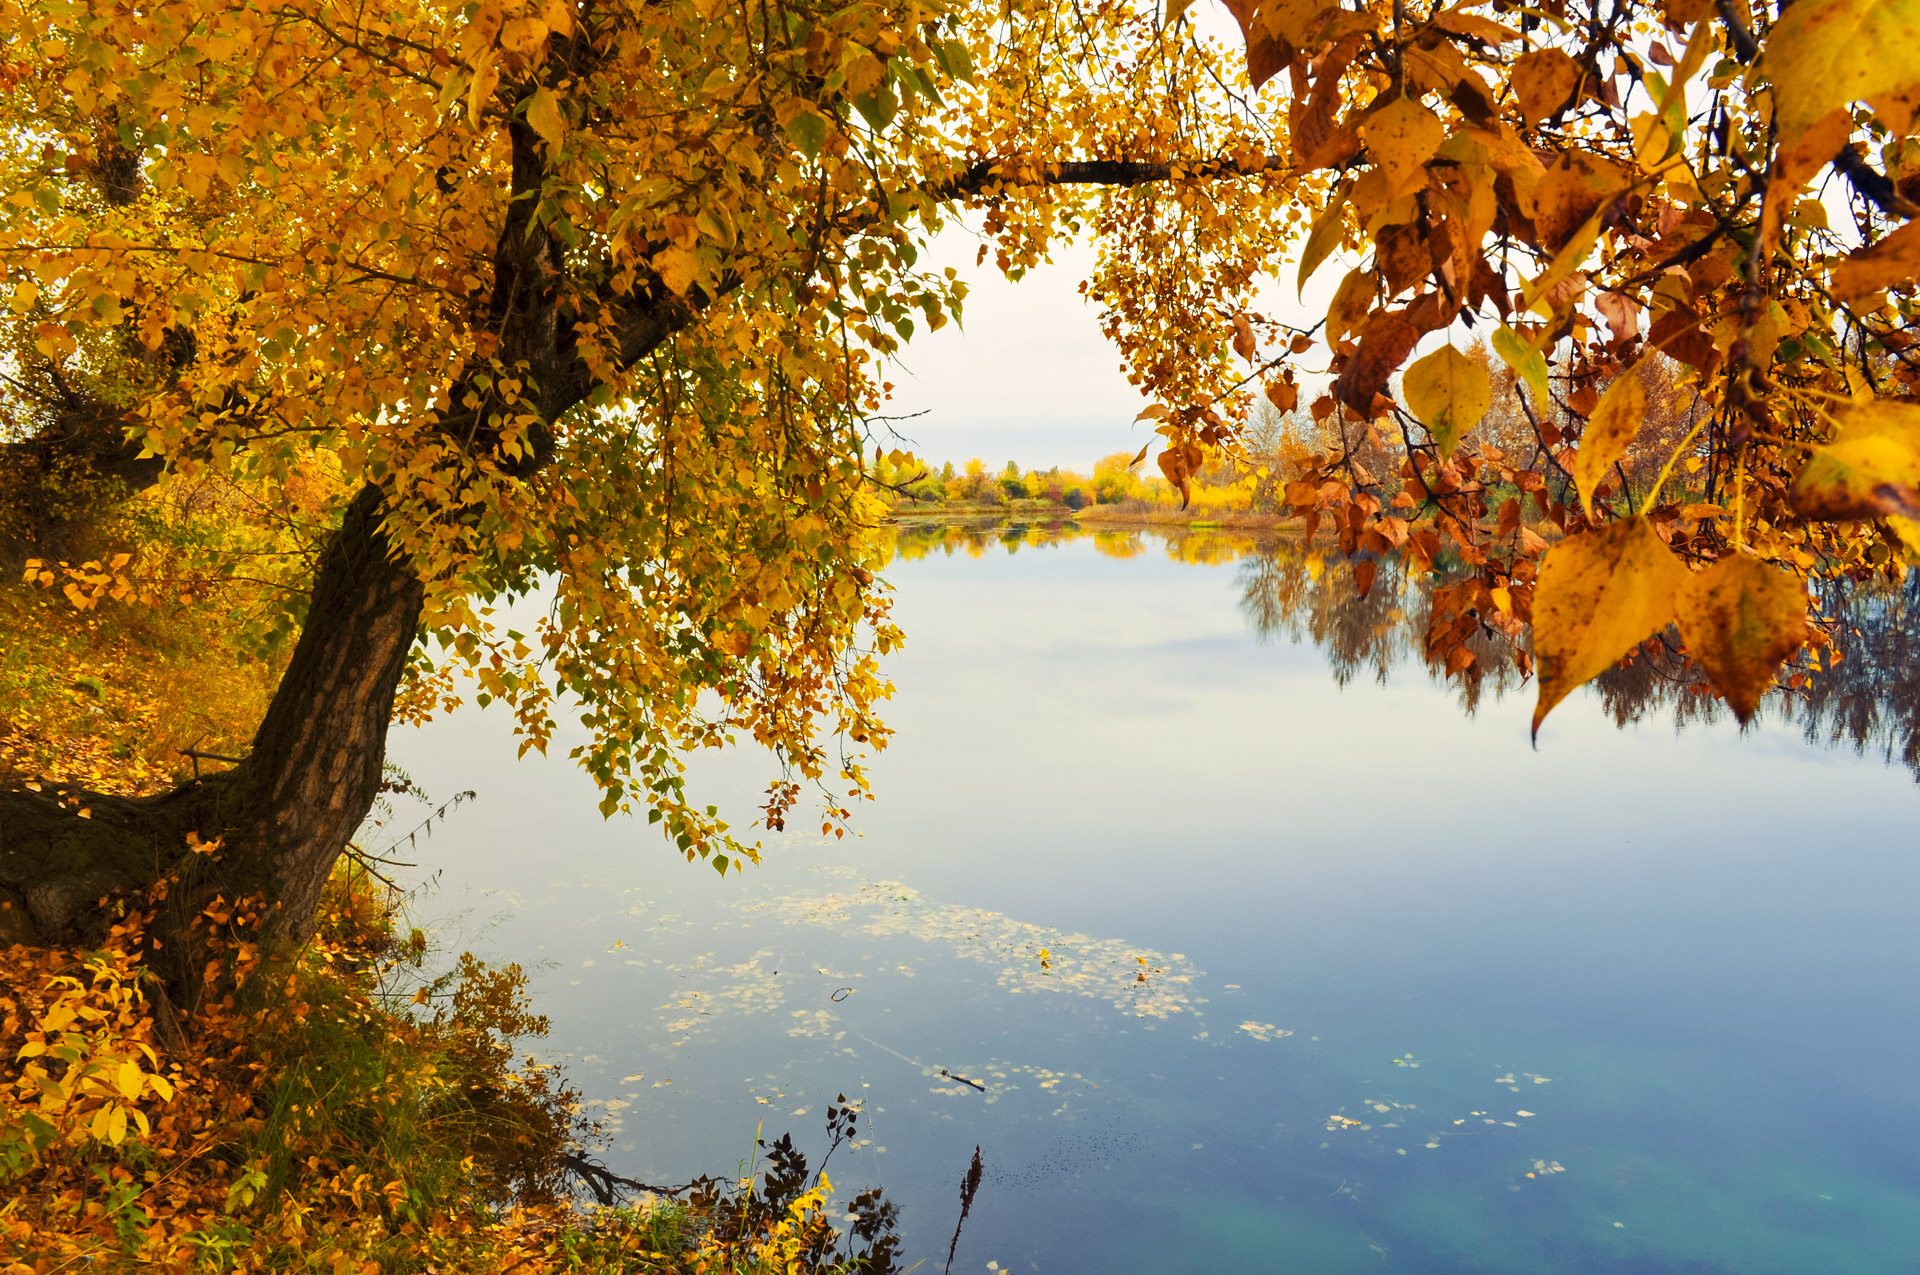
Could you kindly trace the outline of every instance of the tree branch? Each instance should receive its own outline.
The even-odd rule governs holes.
[[[981,194],[1006,186],[1054,185],[1096,185],[1126,187],[1179,179],[1201,179],[1292,172],[1292,161],[1274,155],[1250,166],[1233,159],[1179,161],[1091,160],[1043,164],[1016,158],[1002,158],[977,162],[956,178],[929,188],[926,193],[940,201]]]

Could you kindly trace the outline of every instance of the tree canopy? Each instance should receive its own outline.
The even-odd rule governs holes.
[[[1301,284],[1341,246],[1361,259],[1339,284],[1322,328],[1291,336],[1273,368],[1317,344],[1330,358],[1331,390],[1312,407],[1339,435],[1287,491],[1310,525],[1331,516],[1364,592],[1378,554],[1394,548],[1429,567],[1443,546],[1469,568],[1436,591],[1427,652],[1457,674],[1475,676],[1474,638],[1494,633],[1529,642],[1521,668],[1538,667],[1536,726],[1566,694],[1673,627],[1686,657],[1745,720],[1788,655],[1832,640],[1833,617],[1810,612],[1806,576],[1900,575],[1920,547],[1920,405],[1911,401],[1914,251],[1906,246],[1920,191],[1912,133],[1920,66],[1911,50],[1914,16],[1903,4],[1853,0],[1753,11],[1742,0],[1434,7],[1234,0],[1254,85],[1286,73],[1294,172],[1333,175],[1298,260]],[[1460,446],[1493,402],[1489,370],[1451,344],[1477,324],[1515,377],[1532,436],[1516,446]],[[1688,396],[1692,429],[1665,453],[1652,484],[1634,484],[1623,466],[1646,422],[1648,373]],[[1398,437],[1400,474],[1374,476],[1355,457],[1382,433]],[[1238,351],[1257,360],[1266,323],[1245,314],[1233,318]],[[1528,499],[1566,536],[1553,546],[1522,524]],[[1290,370],[1267,387],[1276,405],[1292,407],[1299,393]],[[1192,429],[1191,406],[1167,404],[1175,442]],[[1162,465],[1177,481],[1199,458],[1172,449]],[[1447,340],[1409,363],[1425,336]]]
[[[139,803],[88,805],[100,827],[76,860],[63,826],[85,794],[41,792],[0,812],[60,886],[33,908],[43,928],[70,925],[86,891],[134,884],[157,847],[178,855],[186,832],[227,841],[219,889],[264,888],[300,933],[325,872],[377,793],[387,720],[463,666],[544,748],[561,712],[579,712],[607,811],[643,804],[683,851],[725,866],[751,851],[682,783],[683,751],[747,736],[781,759],[763,817],[780,827],[810,780],[826,789],[830,827],[867,788],[857,753],[885,742],[883,656],[898,640],[868,530],[881,512],[866,487],[891,357],[914,334],[960,317],[965,285],[922,261],[929,237],[964,215],[985,233],[981,254],[1016,279],[1065,235],[1099,243],[1088,293],[1165,442],[1159,467],[1178,486],[1237,438],[1254,387],[1285,411],[1307,398],[1328,442],[1285,477],[1288,506],[1336,532],[1364,593],[1385,553],[1439,576],[1425,639],[1429,659],[1472,679],[1478,642],[1505,641],[1540,682],[1539,712],[1667,630],[1743,716],[1790,653],[1829,635],[1802,582],[1809,573],[1897,574],[1920,540],[1920,405],[1911,402],[1920,88],[1919,18],[1894,0],[1803,0],[1775,15],[1734,0],[1561,0],[1544,6],[1229,0],[1245,63],[1196,33],[1187,4],[760,0],[541,0],[341,5],[333,0],[1,0],[7,138],[0,174],[8,446],[49,473],[120,488],[212,481],[286,510],[265,547],[213,517],[188,556],[69,557],[42,533],[30,576],[86,605],[245,580],[268,600],[243,613],[259,642],[300,634],[250,753],[233,771]],[[1640,430],[1655,354],[1678,362],[1694,425],[1645,480]],[[1512,371],[1530,437],[1494,443],[1473,432],[1494,402],[1487,364],[1455,349],[1479,335]],[[1350,265],[1323,320],[1275,302],[1333,259]],[[548,587],[553,603],[530,632],[495,623],[498,601]]]

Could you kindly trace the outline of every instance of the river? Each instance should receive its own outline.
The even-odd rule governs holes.
[[[943,1264],[974,1146],[987,1170],[952,1267],[965,1272],[1336,1272],[1880,1275],[1920,1264],[1919,792],[1910,766],[1920,682],[1913,589],[1843,600],[1861,633],[1844,671],[1742,730],[1651,659],[1571,698],[1529,743],[1532,688],[1490,653],[1474,689],[1434,679],[1418,657],[1422,591],[1390,569],[1360,598],[1345,567],[1284,540],[1000,527],[902,531],[889,578],[909,644],[891,663],[895,737],[847,840],[782,834],[742,877],[685,864],[639,819],[600,820],[590,784],[564,756],[519,760],[503,714],[473,710],[394,736],[392,754],[433,797],[479,793],[406,853],[434,883],[414,905],[447,945],[527,965],[553,1033],[537,1049],[564,1066],[608,1134],[597,1154],[616,1172],[653,1183],[734,1172],[779,1131],[817,1157],[838,1095],[863,1103],[859,1140],[828,1165],[840,1202],[875,1184],[898,1203],[910,1258]],[[692,779],[745,822],[769,775],[753,756],[699,763]]]

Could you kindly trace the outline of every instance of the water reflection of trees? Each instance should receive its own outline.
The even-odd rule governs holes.
[[[887,528],[893,556],[914,559],[942,553],[980,557],[996,545],[1008,553],[1089,537],[1103,556],[1130,558],[1157,551],[1177,561],[1206,565],[1235,564],[1239,609],[1258,640],[1310,643],[1323,654],[1337,685],[1365,676],[1384,685],[1395,672],[1450,683],[1464,711],[1472,714],[1488,694],[1496,699],[1525,685],[1514,647],[1503,637],[1482,632],[1468,644],[1477,658],[1472,675],[1451,678],[1425,657],[1433,590],[1446,576],[1408,572],[1397,558],[1380,559],[1371,589],[1360,591],[1350,563],[1336,553],[1268,534],[1218,529],[1090,529],[1067,522],[1050,524],[944,525]],[[1815,582],[1821,608],[1838,619],[1839,660],[1815,671],[1803,661],[1786,687],[1769,694],[1760,716],[1799,730],[1809,742],[1879,755],[1920,775],[1920,578],[1918,572],[1899,585]],[[1676,727],[1720,721],[1728,712],[1669,635],[1594,681],[1605,710],[1619,725],[1668,718]]]

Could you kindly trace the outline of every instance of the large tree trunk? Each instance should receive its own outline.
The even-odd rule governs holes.
[[[224,831],[233,848],[227,857],[245,863],[243,886],[257,884],[279,910],[272,927],[279,935],[299,941],[311,934],[320,893],[334,863],[371,808],[381,783],[388,726],[397,688],[422,617],[423,585],[408,564],[395,560],[381,528],[381,490],[368,485],[355,497],[319,564],[305,627],[256,736],[251,753],[235,775],[235,820]]]
[[[408,564],[394,560],[380,527],[382,494],[371,485],[358,493],[320,559],[305,627],[246,759],[235,769],[148,799],[120,799],[63,787],[0,793],[0,890],[28,914],[30,928],[13,921],[14,936],[50,943],[96,939],[112,917],[99,901],[136,892],[170,876],[168,901],[155,926],[174,978],[189,979],[194,947],[185,927],[210,898],[257,896],[267,905],[266,935],[273,941],[301,941],[312,933],[317,903],[329,872],[378,794],[393,698],[418,628],[424,588]],[[224,843],[218,854],[203,856],[188,851],[189,832]]]

